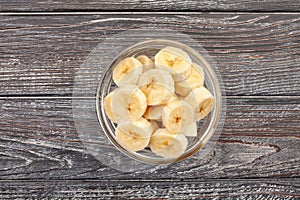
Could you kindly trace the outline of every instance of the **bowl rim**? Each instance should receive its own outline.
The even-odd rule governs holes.
[[[213,69],[213,66],[201,55],[197,51],[185,44],[173,40],[161,39],[152,39],[139,42],[126,48],[117,55],[106,69],[98,84],[96,96],[96,108],[97,118],[106,136],[116,149],[117,149],[127,156],[135,160],[148,164],[170,164],[176,162],[181,161],[193,155],[199,151],[211,138],[215,132],[220,122],[223,103],[222,102],[222,92],[219,81],[215,72],[217,68]],[[129,151],[119,144],[115,139],[113,130],[114,126],[112,122],[108,118],[105,113],[104,108],[104,104],[103,102],[104,98],[109,92],[110,87],[105,86],[107,83],[107,79],[109,79],[109,85],[112,81],[112,77],[109,77],[113,68],[120,58],[125,55],[131,50],[136,48],[140,46],[149,45],[153,45],[155,42],[159,45],[166,43],[164,46],[172,46],[176,47],[185,48],[183,50],[188,53],[189,56],[195,57],[204,64],[205,70],[207,71],[205,81],[207,83],[207,79],[211,82],[212,92],[215,99],[214,109],[211,112],[212,116],[208,126],[201,138],[191,147],[185,151],[182,155],[177,158],[167,158],[159,157],[155,158],[143,155],[143,154],[136,152]]]

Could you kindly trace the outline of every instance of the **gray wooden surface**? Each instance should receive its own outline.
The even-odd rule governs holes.
[[[53,1],[41,1],[30,3],[23,1],[3,1],[0,5],[2,11],[38,11],[42,13],[2,13],[0,17],[0,183],[0,199],[41,199],[45,198],[58,199],[79,199],[83,198],[110,199],[208,199],[212,198],[239,199],[300,199],[300,78],[300,31],[300,13],[251,13],[229,13],[225,12],[199,13],[126,13],[43,13],[43,11],[93,9],[97,10],[140,9],[140,5],[135,1],[125,4],[114,3],[109,7],[107,3],[92,1],[84,7],[74,1],[63,4]],[[149,26],[173,29],[187,34],[205,47],[219,68],[227,94],[227,116],[222,133],[214,151],[204,158],[193,157],[182,162],[149,171],[145,170],[132,173],[122,173],[107,167],[97,160],[85,149],[85,145],[79,138],[74,122],[72,108],[72,93],[76,74],[84,60],[94,47],[108,37],[125,30]],[[249,2],[227,1],[230,9],[220,1],[207,7],[196,1],[181,6],[165,3],[159,9],[207,10],[277,10],[281,6],[283,11],[296,11],[299,7],[299,0],[280,4],[265,1],[259,6],[259,1]],[[79,91],[78,101],[94,103],[94,89],[87,92],[86,83],[96,88],[92,82],[93,78],[103,71],[93,72],[88,68]],[[145,1],[151,11],[159,5],[151,1]]]
[[[299,0],[225,0],[185,0],[187,1],[179,0],[117,0],[119,1],[111,0],[63,0],[59,1],[51,0],[0,0],[0,10],[3,11],[100,11],[122,11],[126,10],[161,11],[299,11],[300,7],[300,3]]]
[[[300,14],[271,14],[267,13],[261,14],[195,14],[158,14],[78,15],[30,16],[1,16],[0,21],[1,44],[0,48],[1,52],[0,62],[2,66],[0,80],[3,84],[1,86],[0,95],[47,95],[72,96],[74,78],[81,65],[90,51],[106,38],[125,30],[148,26],[153,27],[173,29],[187,34],[201,44],[206,49],[218,66],[223,79],[227,95],[300,95],[300,68],[299,45]],[[83,86],[93,84],[92,80],[99,73],[87,70],[89,75],[82,78],[82,93],[89,96],[93,96],[95,91],[88,92]],[[126,47],[126,43],[120,44]]]
[[[99,197],[106,199],[193,199],[294,199],[299,198],[299,181],[294,180],[276,179],[269,179],[253,180],[251,179],[246,181],[236,180],[226,181],[228,180],[198,180],[174,182],[173,180],[159,181],[146,180],[140,181],[108,181],[74,180],[70,181],[66,180],[62,181],[58,180],[48,181],[33,181],[29,182],[19,181],[20,182],[10,181],[4,182],[3,185],[7,191],[0,191],[0,195],[4,198],[11,198],[26,199],[30,198],[41,199],[99,199]]]
[[[35,179],[85,179],[110,180],[151,179],[158,180],[169,179],[173,180],[204,179],[224,179],[224,180],[258,178],[292,178],[298,180],[299,176],[300,161],[299,140],[300,109],[297,97],[283,98],[229,98],[226,122],[216,148],[206,158],[194,157],[167,167],[162,167],[155,172],[151,171],[139,171],[131,174],[119,173],[106,167],[91,156],[85,149],[84,145],[79,139],[74,124],[71,98],[37,98],[6,99],[3,103],[1,109],[3,114],[0,124],[0,147],[3,153],[1,159],[0,177],[4,180]],[[93,106],[94,99],[82,100],[84,108],[89,109],[86,105]],[[87,105],[86,101],[92,102]]]

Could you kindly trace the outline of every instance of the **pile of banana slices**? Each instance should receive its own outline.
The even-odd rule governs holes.
[[[104,100],[104,107],[107,117],[113,122],[118,124],[115,133],[117,141],[127,150],[137,152],[149,147],[156,155],[166,158],[176,158],[183,154],[187,147],[188,143],[187,137],[193,137],[197,136],[197,121],[202,119],[213,109],[214,103],[214,98],[210,92],[204,87],[204,73],[202,67],[193,62],[188,54],[179,48],[168,46],[159,51],[152,59],[144,55],[138,56],[137,58],[131,57],[126,58],[118,63],[113,70],[113,80],[119,87],[107,95]]]

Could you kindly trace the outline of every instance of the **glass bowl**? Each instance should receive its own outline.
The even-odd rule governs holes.
[[[110,141],[116,148],[127,156],[138,161],[150,164],[168,164],[186,159],[200,150],[210,139],[216,130],[221,117],[222,107],[222,94],[219,81],[214,70],[204,57],[188,46],[184,44],[175,41],[162,39],[156,39],[152,40],[147,40],[131,46],[122,51],[110,64],[101,79],[97,91],[96,109],[99,122],[104,132]],[[182,49],[190,56],[193,62],[203,67],[205,78],[204,86],[211,92],[215,99],[215,104],[212,111],[203,119],[197,122],[198,129],[198,133],[196,137],[188,137],[188,145],[184,153],[180,157],[174,158],[164,158],[156,155],[148,148],[138,152],[132,152],[127,150],[118,143],[114,133],[117,125],[110,121],[106,115],[104,109],[104,98],[113,90],[117,87],[112,80],[112,72],[117,63],[127,57],[145,55],[151,58],[154,57],[157,52],[166,46],[170,46]]]

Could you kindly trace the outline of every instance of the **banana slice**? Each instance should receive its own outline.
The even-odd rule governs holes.
[[[162,121],[162,117],[163,107],[166,106],[171,103],[175,101],[178,101],[179,99],[176,94],[174,94],[166,101],[161,103],[163,104],[156,106],[148,106],[146,110],[146,111],[143,116],[147,119],[152,120]]]
[[[184,133],[185,136],[196,137],[197,135],[197,124],[196,122],[192,122],[187,128]]]
[[[180,49],[174,47],[168,46],[158,52],[155,56],[155,67],[158,68],[168,70],[172,75],[175,81],[175,82],[180,81],[181,81],[187,78],[190,73],[191,69],[191,59],[187,53]]]
[[[107,116],[112,122],[116,123],[118,122],[114,119],[114,115],[112,109],[112,97],[114,93],[114,91],[113,91],[107,95],[104,99],[104,109]]]
[[[202,87],[194,89],[186,96],[185,101],[191,105],[195,113],[195,117],[194,120],[197,121],[202,119],[207,115],[208,115],[211,110],[213,109],[214,105],[214,98],[210,92],[204,87]]]
[[[192,89],[200,87],[204,85],[204,75],[203,68],[198,65],[195,63],[193,63],[191,68],[191,72],[189,76],[184,80],[179,82],[175,82],[175,92],[179,95],[183,96],[187,96],[188,94]]]
[[[159,126],[157,122],[153,120],[150,121],[153,131],[152,133],[154,133],[158,128],[159,130]]]
[[[153,130],[151,123],[146,120],[146,119],[142,118],[138,119],[140,120],[128,122],[130,121],[123,121],[119,123],[115,133],[116,137],[116,139],[119,143],[119,144],[125,148],[130,151],[138,151],[142,150],[146,147],[148,146]]]
[[[143,67],[143,72],[145,72],[149,70],[154,68],[154,63],[150,58],[145,55],[141,55],[137,57],[137,61],[138,60],[142,63]]]
[[[158,105],[165,101],[167,101],[173,95],[175,90],[174,85],[174,81],[170,73],[164,70],[158,69],[150,69],[142,74],[139,79],[137,84],[146,96],[147,98],[147,104],[150,105]]]
[[[136,84],[139,77],[141,75],[143,70],[143,66],[136,58],[132,57],[127,57],[129,58],[126,58],[117,64],[113,70],[113,79],[115,83],[119,86],[121,86],[127,84]]]
[[[175,101],[176,101],[180,100],[178,96],[174,93],[168,100],[161,103],[161,106],[166,106],[171,103]]]
[[[121,120],[128,121],[135,121],[142,117],[146,110],[147,106],[146,96],[144,94],[136,85],[128,84],[122,86],[115,90],[113,95],[112,98],[112,109],[114,118],[116,122],[120,122]]]
[[[170,133],[167,129],[163,128],[161,129],[157,129],[153,135],[152,136],[149,144],[150,148],[156,155],[161,156],[165,158],[176,158],[183,154],[188,144],[187,138],[182,134],[174,134]]]
[[[145,117],[147,119],[152,120],[156,120],[161,121],[162,119],[162,114],[163,106],[159,105],[157,106],[148,106],[145,113],[144,113],[143,117]]]
[[[176,94],[173,94],[171,98],[168,100],[164,102],[160,105],[154,106],[148,106],[146,110],[146,111],[143,116],[147,119],[151,120],[162,121],[162,117],[163,107],[166,106],[171,103],[179,100]]]
[[[164,106],[162,114],[162,121],[164,125],[168,130],[170,132],[175,134],[179,133],[183,133],[194,119],[194,111],[190,105],[184,101],[180,100],[181,101],[175,101],[170,103],[166,106]]]
[[[151,125],[153,130],[152,133],[153,134],[158,128],[159,130],[159,126],[157,122],[153,120],[150,120]],[[149,147],[149,143],[148,146],[146,147]],[[148,119],[148,121],[149,121],[149,120]]]

